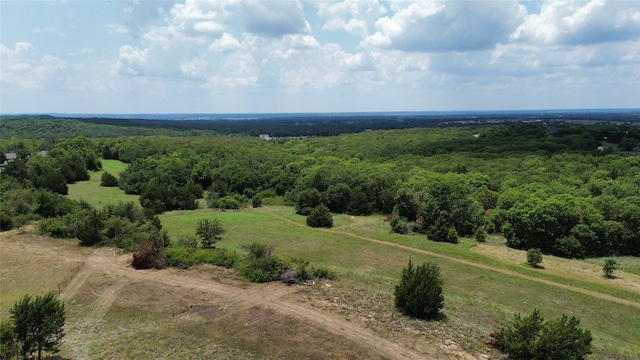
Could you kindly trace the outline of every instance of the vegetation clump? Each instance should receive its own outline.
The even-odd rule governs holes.
[[[196,229],[196,235],[201,238],[201,243],[204,248],[211,248],[215,247],[215,243],[221,240],[221,235],[225,233],[225,231],[222,226],[218,218],[214,218],[212,219],[202,219],[198,221]]]
[[[136,269],[162,269],[164,266],[164,258],[163,254],[165,249],[162,239],[158,237],[151,240],[145,240],[141,241],[134,251],[131,265]]]
[[[483,242],[483,243],[487,241],[487,236],[488,238],[487,232],[483,229],[481,228],[476,231],[474,236],[476,241],[479,242]]]
[[[491,335],[493,338],[492,345],[502,352],[508,355],[510,359],[519,360],[584,360],[591,352],[592,337],[590,331],[579,327],[581,321],[573,316],[570,318],[563,314],[561,318],[553,319],[545,322],[536,308],[530,316],[522,317],[517,313],[512,324]]]
[[[616,269],[618,264],[616,260],[611,258],[605,260],[603,267],[603,272],[605,277],[609,279],[616,278],[613,274]]]
[[[7,322],[3,322],[0,326],[0,358],[9,359],[15,356],[25,359],[37,358],[41,360],[44,352],[55,354],[59,352],[62,339],[64,337],[65,313],[64,303],[58,300],[51,291],[43,296],[37,296],[33,298],[27,294],[10,309],[11,319]]]
[[[543,255],[540,249],[538,249],[532,248],[527,251],[526,256],[527,260],[527,265],[533,268],[537,268],[541,267],[540,263],[541,264],[543,259]]]
[[[106,171],[101,175],[101,181],[100,186],[107,187],[118,187],[118,178],[112,174]]]
[[[433,263],[426,263],[414,268],[411,260],[409,260],[408,266],[403,269],[401,279],[394,292],[395,300],[395,305],[402,313],[416,318],[428,320],[437,319],[440,315],[440,311],[444,305],[444,297],[442,293],[442,287],[443,283],[438,265]]]
[[[306,220],[307,226],[312,227],[318,227],[331,228],[333,225],[333,219],[331,214],[328,208],[324,204],[320,204],[311,210]]]

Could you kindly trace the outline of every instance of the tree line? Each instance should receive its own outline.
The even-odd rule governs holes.
[[[538,248],[545,253],[568,257],[623,255],[640,256],[640,158],[623,155],[597,137],[620,142],[634,132],[629,128],[551,128],[536,124],[516,124],[507,126],[449,128],[372,131],[328,137],[266,141],[253,137],[235,136],[78,138],[52,141],[23,140],[3,142],[3,151],[13,150],[18,156],[2,168],[2,200],[5,205],[0,212],[2,229],[20,226],[28,221],[49,218],[43,225],[54,235],[87,223],[97,224],[103,237],[91,241],[113,241],[105,227],[118,221],[126,228],[136,227],[147,234],[156,214],[170,210],[196,208],[201,197],[213,208],[234,209],[251,203],[290,205],[305,216],[320,206],[331,212],[364,215],[376,213],[389,215],[390,229],[396,233],[417,234],[431,240],[457,242],[458,237],[487,233],[504,235],[508,246],[521,249]],[[100,158],[120,160],[129,164],[116,180],[119,187],[127,193],[140,195],[140,215],[112,220],[113,214],[64,199],[67,183],[88,179],[88,172],[100,169]],[[46,149],[46,157],[37,154]]]

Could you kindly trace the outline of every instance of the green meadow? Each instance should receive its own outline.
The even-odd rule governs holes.
[[[132,202],[139,204],[138,195],[127,195],[120,189],[116,187],[100,187],[101,177],[104,172],[109,172],[117,177],[120,172],[125,170],[128,164],[115,160],[108,160],[102,159],[103,168],[102,171],[90,172],[91,180],[78,182],[69,186],[68,198],[75,200],[83,200],[95,207],[99,208],[108,205],[115,205],[121,202]]]
[[[440,266],[444,281],[446,323],[468,329],[476,334],[487,335],[512,319],[514,313],[529,314],[537,307],[545,318],[559,317],[563,314],[576,315],[584,327],[591,330],[594,338],[594,355],[599,358],[637,359],[640,352],[640,294],[628,289],[569,276],[563,276],[508,263],[473,251],[476,242],[464,238],[458,245],[428,241],[422,236],[406,236],[390,233],[388,224],[381,215],[364,216],[334,215],[334,227],[330,230],[305,227],[305,217],[295,214],[293,207],[279,206],[267,206],[259,209],[246,208],[238,211],[221,211],[202,208],[194,211],[172,211],[159,215],[163,226],[173,240],[184,235],[194,235],[199,219],[216,217],[220,220],[226,232],[217,246],[242,251],[242,245],[257,242],[273,245],[278,256],[307,260],[313,265],[326,267],[340,275],[334,286],[344,290],[355,289],[361,292],[391,296],[393,289],[409,259],[415,263],[434,262]],[[129,201],[138,202],[138,196],[127,195],[118,188],[99,187],[101,172],[91,173],[91,180],[69,185],[69,198],[83,199],[97,207]],[[103,160],[103,170],[116,175],[127,165],[117,161]],[[638,260],[634,258],[621,258],[622,270],[629,269],[631,273],[637,273]],[[595,260],[580,262],[588,265]]]
[[[445,313],[449,322],[486,334],[510,320],[514,313],[528,314],[536,307],[547,318],[571,314],[581,319],[583,326],[591,330],[594,337],[594,350],[600,357],[635,358],[640,351],[640,318],[640,296],[633,292],[580,280],[547,275],[540,271],[506,264],[470,250],[473,243],[467,241],[457,245],[430,242],[421,237],[404,237],[383,232],[386,224],[380,216],[362,217],[336,216],[333,230],[312,229],[304,226],[304,217],[295,214],[292,207],[266,207],[260,210],[246,209],[238,211],[215,211],[207,209],[171,212],[160,215],[163,227],[173,237],[195,233],[195,227],[199,219],[217,217],[227,231],[218,246],[239,250],[244,243],[259,242],[274,245],[277,255],[308,260],[311,264],[325,266],[336,271],[341,276],[337,283],[346,288],[366,288],[368,292],[391,294],[402,270],[410,258],[416,263],[435,262],[441,267],[445,285]],[[636,304],[624,304],[573,290],[574,287],[627,300]],[[369,241],[361,237],[378,239],[384,242]],[[435,255],[424,254],[417,249],[430,251]],[[508,270],[517,274],[506,274],[498,270]],[[554,281],[550,284],[536,279]],[[401,244],[407,246],[400,248],[393,244]]]

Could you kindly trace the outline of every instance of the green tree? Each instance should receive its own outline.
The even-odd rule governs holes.
[[[296,204],[296,213],[303,215],[309,215],[312,209],[322,203],[322,198],[320,193],[317,189],[313,188],[309,188],[304,190],[303,190],[298,194]]]
[[[118,185],[118,178],[110,173],[105,171],[102,175],[101,177],[101,181],[100,186],[107,187],[117,187]]]
[[[65,314],[64,303],[55,298],[54,294],[51,292],[43,296],[37,296],[35,299],[27,294],[10,309],[11,317],[13,323],[16,342],[18,346],[19,354],[24,358],[32,358],[33,354],[37,352],[37,359],[41,359],[43,351],[54,353],[58,353],[61,340],[64,335]]]
[[[625,138],[618,144],[618,148],[625,151],[633,151],[636,146],[640,143],[637,139],[631,138]]]
[[[550,320],[545,323],[537,308],[531,315],[523,318],[517,313],[512,325],[503,328],[494,335],[495,345],[500,351],[508,355],[511,360],[581,360],[591,353],[591,347],[592,337],[590,331],[579,327],[580,321],[573,316],[570,318],[563,314],[561,318]]]
[[[100,212],[94,209],[90,209],[84,217],[80,221],[77,228],[76,236],[80,241],[81,245],[86,246],[91,246],[101,242],[104,238],[102,232],[104,228],[104,222],[100,213]]]
[[[401,279],[394,292],[395,300],[395,305],[402,313],[416,318],[429,320],[438,318],[440,311],[444,305],[444,297],[442,293],[442,287],[443,283],[438,265],[433,263],[426,263],[414,268],[410,259],[407,267],[403,269]]]
[[[215,247],[215,243],[221,240],[221,235],[225,232],[218,218],[213,219],[203,219],[199,220],[197,226],[196,230],[196,234],[201,240],[202,246],[206,248],[210,248]]]
[[[17,353],[17,347],[13,322],[9,321],[4,322],[0,323],[0,359],[5,360],[14,359]]]
[[[530,267],[534,268],[538,268],[542,262],[543,258],[543,255],[540,249],[534,248],[527,250],[527,263]]]
[[[333,225],[333,221],[332,216],[328,208],[324,204],[320,204],[311,210],[310,214],[308,215],[306,220],[307,226],[314,227],[322,227],[331,228]]]
[[[617,269],[617,263],[615,259],[610,258],[605,260],[603,267],[604,276],[609,279],[614,278],[613,272]]]

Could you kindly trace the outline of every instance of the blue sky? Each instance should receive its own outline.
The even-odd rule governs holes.
[[[271,112],[424,111],[605,108],[640,108],[640,1],[506,0],[431,1],[327,0],[98,1],[0,1],[0,113],[230,113]]]

